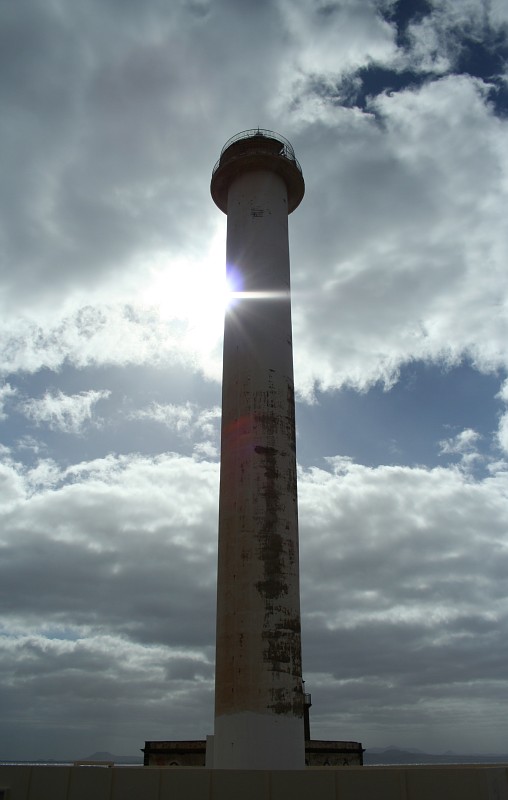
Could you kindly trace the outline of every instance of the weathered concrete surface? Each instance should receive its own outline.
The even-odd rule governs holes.
[[[461,765],[462,766],[309,768],[305,770],[276,771],[224,770],[197,768],[116,767],[112,768],[90,767],[0,766],[0,791],[4,789],[4,800],[226,800],[308,800],[313,797],[322,800],[508,800],[508,770],[506,765],[493,766]]]
[[[227,268],[230,284],[239,294],[226,313],[224,338],[218,582],[214,765],[219,768],[304,768],[303,700],[301,659],[296,461],[288,230],[288,199],[285,181],[279,174],[265,169],[239,171],[228,188]]]
[[[301,725],[298,717],[282,714],[277,715],[261,714],[246,711],[238,713],[225,714],[216,717],[214,742],[219,742],[221,747],[220,758],[228,763],[227,769],[242,769],[241,764],[250,763],[249,769],[261,769],[260,764],[270,764],[271,770],[284,770],[294,768],[287,765],[294,765],[297,756],[300,762],[300,750],[303,750],[303,763],[305,764],[304,742],[301,736]],[[217,749],[214,745],[214,766],[217,767]]]

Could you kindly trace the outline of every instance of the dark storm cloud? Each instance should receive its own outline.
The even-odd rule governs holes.
[[[377,716],[369,704],[383,709],[385,730],[400,724],[403,717],[392,713],[387,686],[402,705],[412,698],[423,698],[422,711],[432,706],[433,698],[442,702],[440,718],[445,725],[452,724],[453,708],[447,702],[466,704],[471,691],[493,695],[495,686],[502,682],[506,657],[506,559],[505,536],[507,517],[505,473],[475,484],[457,470],[412,470],[384,467],[374,470],[336,461],[335,479],[325,472],[311,471],[300,480],[302,589],[304,658],[308,691],[316,685],[320,710],[333,705],[341,713],[353,714],[355,726],[362,715],[371,736]],[[362,694],[362,712],[356,704],[358,695]],[[490,521],[486,525],[484,515],[488,506]],[[473,747],[463,735],[463,747]],[[327,725],[320,715],[318,725]]]
[[[184,478],[189,468],[200,476],[200,492],[205,492],[212,509],[211,521],[215,502],[217,466],[210,465],[203,471],[197,463],[168,456],[162,460],[168,466],[167,487],[152,460],[111,459],[93,462],[69,473],[71,482],[57,490],[35,494],[13,512],[7,511],[8,525],[16,534],[18,545],[3,562],[5,580],[2,592],[2,605],[7,615],[16,619],[18,615],[56,620],[60,625],[94,625],[110,627],[149,641],[170,635],[172,642],[196,640],[193,624],[201,631],[197,639],[208,638],[213,624],[209,594],[214,581],[206,567],[214,550],[214,528],[204,522],[203,511],[189,505],[188,509],[166,506],[172,495],[184,503],[186,493],[191,497],[194,491]],[[129,494],[130,510],[121,522],[111,493],[120,470],[124,485],[117,485],[118,499]],[[161,613],[167,605],[168,588],[172,597],[170,614],[161,628]],[[144,501],[142,485],[146,479],[152,485],[151,499]],[[157,507],[161,513],[156,522],[148,521]],[[185,586],[195,583],[195,591],[188,595]],[[201,571],[202,579],[195,582],[195,570]],[[90,482],[85,490],[82,481],[86,475]],[[195,622],[189,625],[186,608]],[[12,493],[17,493],[17,483],[12,481]],[[155,492],[158,483],[160,493],[157,499]],[[32,512],[38,521],[34,527]],[[62,605],[62,596],[69,599]],[[133,470],[137,475],[132,484]]]
[[[45,636],[12,637],[13,646],[5,652],[2,664],[2,704],[4,721],[10,726],[1,734],[0,745],[4,754],[16,752],[20,747],[26,752],[36,753],[35,757],[49,758],[52,752],[58,752],[61,758],[85,757],[94,750],[94,742],[113,745],[116,752],[137,754],[146,737],[153,738],[181,735],[182,725],[189,737],[196,736],[197,721],[203,722],[202,709],[210,705],[212,683],[209,676],[210,666],[197,653],[185,677],[169,677],[169,673],[174,658],[176,666],[182,662],[177,650],[173,654],[162,648],[134,647],[117,637],[105,635],[78,639],[74,642],[59,637],[66,631],[48,632]],[[98,738],[94,732],[98,725],[102,731]],[[178,727],[174,726],[174,719],[179,720]]]
[[[48,488],[33,490],[15,477],[16,470],[2,473],[3,529],[13,531],[2,568],[5,579],[1,602],[4,610],[2,633],[6,644],[0,666],[8,693],[2,706],[8,739],[2,736],[2,753],[10,754],[21,736],[29,748],[58,747],[72,758],[83,746],[82,756],[93,750],[98,723],[106,742],[120,741],[120,750],[137,749],[132,742],[171,735],[172,725],[182,723],[189,736],[197,738],[209,712],[213,677],[214,567],[217,467],[169,456],[162,459],[112,459],[80,465],[69,473],[70,482],[54,489],[54,475]],[[126,701],[113,713],[105,707],[124,695]],[[71,731],[67,745],[57,744],[65,727]],[[40,740],[40,729],[45,726],[53,729],[45,743]],[[120,519],[118,501],[127,513]],[[189,482],[189,468],[196,478]],[[160,467],[167,475],[161,482]]]
[[[4,671],[18,665],[9,684],[13,693],[7,705],[16,731],[24,722],[15,716],[20,699],[47,720],[56,717],[64,727],[71,717],[80,718],[75,747],[94,714],[81,715],[81,703],[92,697],[105,698],[102,714],[108,738],[129,714],[143,724],[136,734],[141,742],[154,731],[164,738],[204,735],[211,711],[216,524],[217,465],[170,455],[156,459],[129,458],[97,460],[68,470],[69,483],[32,487],[29,474],[18,467],[3,468],[2,529],[5,535],[1,585],[6,647],[1,664]],[[332,723],[338,729],[349,719],[347,736],[390,738],[390,729],[403,730],[412,696],[420,697],[419,726],[434,715],[446,727],[472,694],[477,705],[493,703],[494,684],[504,681],[506,654],[506,556],[504,542],[507,521],[505,473],[476,484],[458,470],[431,470],[381,467],[373,470],[336,459],[332,471],[311,469],[300,475],[301,566],[305,679],[315,698],[315,735],[329,735]],[[58,690],[66,699],[64,715],[51,708]],[[129,696],[114,715],[105,699]],[[158,692],[170,718],[152,708]],[[501,721],[494,722],[488,746],[500,732]],[[467,750],[475,745],[465,732],[460,739]],[[77,678],[81,684],[73,697],[72,687]]]

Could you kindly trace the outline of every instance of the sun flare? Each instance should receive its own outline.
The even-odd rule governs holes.
[[[234,267],[229,270],[230,276],[227,280],[224,247],[224,232],[220,228],[212,239],[205,255],[199,258],[171,259],[165,253],[153,258],[147,268],[149,278],[140,298],[142,305],[156,311],[161,321],[168,324],[179,323],[179,334],[182,338],[182,345],[187,344],[193,351],[207,352],[213,349],[222,338],[225,312],[229,309],[234,309],[239,301],[288,299],[288,292],[263,292],[243,291],[240,282],[236,279]]]
[[[207,254],[200,258],[172,259],[162,255],[153,260],[149,268],[150,276],[147,285],[141,295],[141,301],[144,306],[156,309],[161,319],[169,323],[173,321],[182,323],[186,338],[197,346],[204,345],[208,347],[222,336],[225,309],[228,304],[230,294],[226,280],[223,235],[222,231],[212,239]]]

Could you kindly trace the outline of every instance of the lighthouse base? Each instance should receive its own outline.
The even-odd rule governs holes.
[[[251,712],[242,712],[237,714],[227,714],[215,719],[214,753],[213,766],[217,769],[243,769],[286,770],[303,769],[305,765],[305,743],[303,735],[303,722],[301,718],[272,714],[259,714]]]

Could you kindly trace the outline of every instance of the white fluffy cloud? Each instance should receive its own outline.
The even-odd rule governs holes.
[[[187,402],[182,405],[153,403],[147,408],[132,413],[133,418],[154,420],[174,429],[178,432],[187,435],[198,432],[212,436],[216,431],[216,423],[220,418],[222,410],[218,407],[202,410],[195,403]]]
[[[391,63],[396,53],[395,28],[379,15],[379,3],[374,0],[360,0],[356,2],[326,3],[315,0],[279,0],[278,4],[288,42],[285,59],[280,62],[279,86],[272,102],[275,109],[292,106],[301,117],[305,116],[305,106],[315,88],[321,83],[333,89],[343,76],[372,62]]]
[[[508,412],[502,415],[500,420],[498,434],[498,438],[499,444],[502,449],[504,453],[508,454]]]
[[[472,429],[468,428],[456,435],[440,442],[440,452],[444,455],[450,454],[459,456],[462,468],[467,470],[471,469],[478,460],[482,460],[482,455],[477,451],[477,446],[481,438],[480,434]]]
[[[99,401],[108,398],[112,392],[105,390],[89,390],[75,395],[66,395],[60,391],[53,393],[47,392],[40,398],[36,399],[32,398],[24,401],[20,406],[24,414],[38,425],[46,423],[51,430],[60,430],[65,433],[78,434],[82,432],[84,425],[92,420],[94,407]]]
[[[508,12],[502,0],[486,3],[481,0],[441,0],[432,3],[431,13],[409,26],[408,37],[410,45],[409,52],[409,62],[412,66],[425,71],[440,73],[454,67],[460,57],[465,46],[464,40],[475,43],[486,43],[491,46],[497,37],[503,37],[506,33],[506,27],[508,23]]]
[[[467,354],[481,370],[506,366],[508,284],[504,267],[508,253],[503,221],[508,169],[508,127],[492,114],[480,83],[467,77],[447,77],[422,87],[379,97],[371,106],[376,118],[337,109],[335,127],[320,130],[320,147],[314,155],[314,172],[307,175],[307,201],[313,205],[312,215],[297,226],[293,237],[295,302],[295,348],[300,389],[309,392],[315,380],[325,389],[348,383],[361,388],[376,380],[392,381],[400,364],[418,358],[456,363]]]
[[[197,455],[207,458],[216,458],[219,453],[218,443],[221,409],[217,407],[206,409],[199,408],[197,404],[189,402],[181,405],[171,404],[152,403],[147,408],[143,408],[131,413],[131,419],[148,420],[157,422],[176,432],[181,437],[194,440],[193,452]]]
[[[500,417],[497,435],[498,444],[504,453],[508,455],[508,411],[505,411]],[[498,397],[508,405],[508,381],[505,381],[499,393]]]
[[[4,405],[7,399],[16,395],[16,390],[8,383],[4,383],[0,388],[0,420],[4,419],[8,416],[4,411]]]

